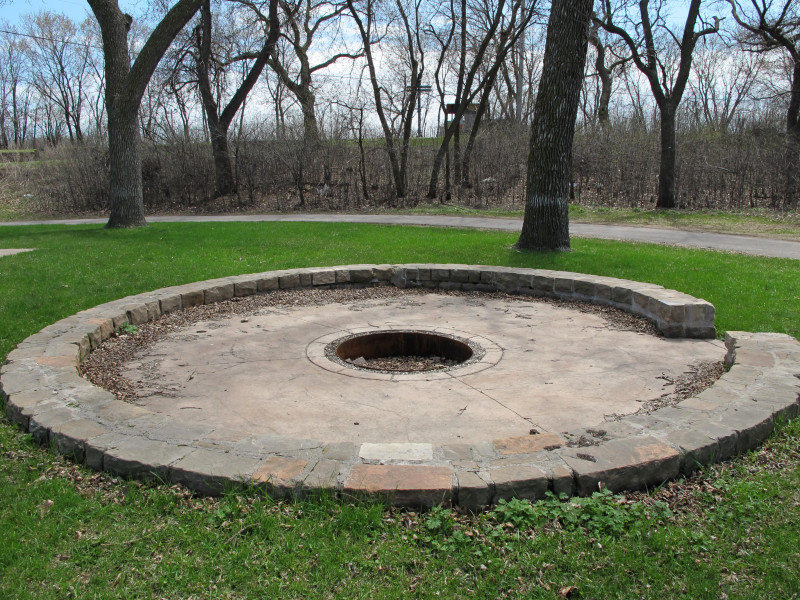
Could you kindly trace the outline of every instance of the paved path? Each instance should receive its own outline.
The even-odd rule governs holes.
[[[640,227],[597,224],[573,223],[569,224],[571,236],[580,237],[663,244],[800,260],[800,242],[726,234]],[[147,217],[150,222],[337,222],[470,228],[510,231],[520,231],[522,219],[506,219],[486,217],[468,217],[429,215],[374,215],[352,214],[308,214],[299,213],[282,215],[169,216],[159,217]],[[0,223],[4,225],[72,224],[103,224],[107,219],[71,219],[54,221],[27,221]]]

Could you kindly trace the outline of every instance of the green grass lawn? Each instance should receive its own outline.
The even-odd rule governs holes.
[[[38,447],[3,418],[0,433],[0,598],[675,598],[797,598],[800,593],[800,423],[784,423],[763,450],[709,470],[700,477],[649,494],[625,498],[606,495],[580,501],[514,502],[470,519],[441,509],[423,515],[387,510],[382,506],[321,498],[302,502],[275,502],[256,493],[231,493],[220,499],[195,499],[176,487],[139,485],[92,473]],[[575,239],[568,254],[527,254],[510,249],[516,237],[507,233],[348,224],[274,223],[217,223],[213,224],[155,224],[139,230],[105,230],[98,226],[47,226],[0,228],[0,248],[33,247],[38,251],[0,259],[0,356],[5,356],[21,340],[53,321],[94,305],[134,293],[215,277],[283,268],[357,263],[446,262],[534,267],[585,272],[653,282],[704,298],[716,304],[718,330],[778,331],[800,337],[800,262],[647,245]]]

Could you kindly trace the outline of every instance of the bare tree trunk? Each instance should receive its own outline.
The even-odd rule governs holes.
[[[133,19],[121,11],[116,0],[88,0],[102,32],[106,82],[106,99],[108,118],[110,177],[110,205],[111,213],[106,228],[145,226],[141,173],[141,165],[138,124],[138,112],[145,89],[156,67],[173,40],[198,9],[203,0],[179,0],[168,12],[154,30],[141,50],[133,66],[131,66],[128,45],[128,33]]]
[[[143,201],[138,111],[129,112],[122,114],[112,114],[119,108],[109,109],[108,130],[109,139],[110,195],[111,212],[106,227],[110,228],[143,226],[147,224],[145,219]]]
[[[568,203],[574,133],[588,44],[588,32],[593,0],[553,0],[548,26],[541,81],[538,89],[531,135],[526,184],[525,213],[522,229],[516,248],[527,250],[568,250],[570,246],[568,215]]]
[[[660,108],[660,140],[661,148],[657,203],[656,208],[670,209],[675,207],[675,193],[676,189],[675,178],[676,156],[676,112],[671,103],[665,102]]]
[[[784,191],[784,202],[785,208],[793,208],[797,206],[800,183],[798,175],[798,161],[800,161],[800,63],[795,62],[793,70],[790,101],[787,113],[786,143],[784,161],[785,176]]]
[[[199,88],[210,135],[215,171],[215,196],[226,196],[236,192],[237,188],[230,157],[228,141],[228,132],[233,119],[241,107],[260,76],[277,42],[279,31],[279,22],[277,8],[277,0],[270,0],[269,16],[268,21],[270,29],[260,53],[256,57],[251,69],[220,115],[218,105],[213,93],[209,74],[212,57],[211,51],[212,19],[209,0],[205,0],[201,9],[201,24],[196,33],[196,42],[199,50],[197,67]]]

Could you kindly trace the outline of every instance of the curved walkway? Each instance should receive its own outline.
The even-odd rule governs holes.
[[[800,260],[800,242],[736,235],[643,227],[577,223],[571,222],[570,227],[571,236],[670,245],[740,253],[753,255]],[[352,214],[298,214],[261,215],[175,216],[148,216],[148,222],[331,222],[471,228],[510,231],[520,231],[522,220],[486,217],[466,217],[435,215],[374,215]],[[70,219],[64,220],[7,222],[0,225],[30,225],[53,224],[77,225],[88,224],[104,224],[107,219]]]

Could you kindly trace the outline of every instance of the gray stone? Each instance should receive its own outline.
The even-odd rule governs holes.
[[[491,502],[495,504],[501,499],[510,499],[515,497],[534,500],[543,498],[549,487],[548,475],[537,467],[529,465],[515,465],[492,469],[489,473],[494,485],[494,494]]]
[[[237,280],[234,284],[234,297],[245,297],[255,295],[258,290],[258,281],[254,279],[249,279],[245,280]]]
[[[234,454],[204,449],[197,449],[185,455],[174,463],[169,470],[169,478],[172,483],[184,485],[195,492],[206,495],[217,495],[228,489],[247,481],[260,464],[260,459],[238,456]]]
[[[328,459],[338,461],[350,461],[355,460],[358,449],[356,444],[348,442],[327,443],[322,450],[322,456]]]
[[[316,462],[314,466],[305,478],[301,481],[301,487],[304,494],[310,494],[319,493],[325,491],[335,491],[341,488],[341,483],[348,468],[346,464],[340,461],[334,460],[322,459]]]
[[[214,286],[205,290],[205,300],[206,304],[212,304],[222,302],[222,301],[229,300],[234,297],[234,285],[232,282],[227,284]]]
[[[50,435],[50,440],[55,446],[59,453],[73,458],[78,462],[83,462],[86,457],[86,442],[93,438],[109,433],[109,429],[91,420],[83,419],[76,419],[52,428]]]
[[[457,483],[456,502],[462,508],[473,512],[477,512],[491,503],[493,493],[492,488],[488,483],[475,472],[457,470],[456,475]]]
[[[325,271],[320,271],[312,273],[312,285],[316,286],[323,285],[328,285],[336,283],[336,271],[332,270]]]
[[[163,481],[168,480],[169,466],[194,450],[190,447],[178,446],[139,437],[126,437],[116,446],[105,451],[103,459],[103,468],[109,472],[127,478],[138,478],[148,480],[157,479]]]
[[[582,448],[563,448],[555,451],[575,473],[578,494],[587,496],[605,487],[614,492],[630,489],[634,490],[657,486],[669,479],[676,478],[680,470],[680,456],[678,451],[657,439],[649,436],[641,436],[626,439],[612,440],[597,446]]]

